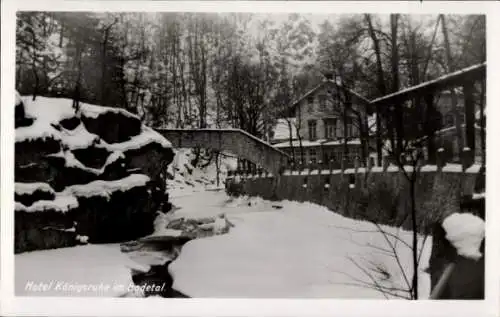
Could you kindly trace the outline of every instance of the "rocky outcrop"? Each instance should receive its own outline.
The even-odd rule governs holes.
[[[15,141],[15,253],[36,250],[70,246],[87,242],[96,243],[129,241],[152,233],[156,211],[169,209],[168,197],[165,192],[166,166],[172,161],[174,153],[168,140],[142,124],[138,117],[122,109],[103,107],[81,103],[78,109],[73,108],[71,99],[37,97],[34,101],[31,97],[22,98],[17,94],[15,109],[16,136]]]

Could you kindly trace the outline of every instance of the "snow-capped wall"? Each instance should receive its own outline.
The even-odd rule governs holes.
[[[135,238],[151,233],[156,212],[169,199],[166,195],[166,170],[174,155],[170,142],[150,128],[143,125],[138,117],[122,109],[103,107],[81,103],[76,110],[71,99],[38,97],[23,97],[16,95],[15,118],[16,133],[15,142],[15,225],[16,229],[15,250],[19,252],[75,245],[80,241],[97,242],[117,242]]]
[[[356,169],[315,171],[287,171],[278,178],[267,175],[237,175],[228,180],[226,191],[230,194],[241,194],[253,196],[260,196],[266,199],[284,199],[317,203],[348,217],[358,219],[369,220],[390,225],[402,225],[407,229],[411,228],[409,189],[410,184],[404,175],[394,166],[390,166],[385,170],[381,167],[374,167],[368,171],[363,168]],[[417,217],[422,229],[429,229],[428,225],[442,216],[459,210],[459,203],[461,195],[472,195],[478,175],[479,168],[472,166],[464,173],[450,165],[438,172],[430,166],[423,166],[416,185]]]

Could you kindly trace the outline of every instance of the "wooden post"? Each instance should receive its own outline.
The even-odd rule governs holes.
[[[461,158],[463,171],[464,171],[472,165],[474,161],[474,154],[471,149],[467,148],[465,148],[462,152],[462,156]]]
[[[438,172],[441,172],[443,168],[447,163],[446,158],[446,154],[443,148],[440,148],[437,152],[437,166]]]
[[[389,156],[385,155],[387,156],[384,156],[383,161],[383,170],[384,172],[387,171],[389,164]]]
[[[366,170],[367,168],[367,173],[370,172],[373,166],[373,164],[371,163],[373,163],[370,157],[368,157],[367,165]]]
[[[467,81],[463,86],[464,97],[465,115],[465,125],[466,145],[471,151],[474,157],[475,151],[476,146],[475,141],[475,111],[474,96],[473,92],[474,92],[473,81]]]
[[[427,148],[428,160],[430,164],[434,164],[436,161],[435,135],[436,126],[436,122],[435,117],[436,111],[434,105],[434,92],[429,92],[425,96],[426,108],[425,123],[424,121],[425,128],[425,132],[427,139]]]

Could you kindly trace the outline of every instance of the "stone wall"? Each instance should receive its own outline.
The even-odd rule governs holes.
[[[410,183],[403,172],[393,165],[385,168],[335,170],[331,171],[287,171],[279,177],[267,175],[231,175],[226,184],[226,190],[229,195],[242,195],[259,196],[265,199],[307,201],[323,205],[336,212],[348,217],[411,229]],[[454,268],[438,299],[484,299],[484,256],[478,260],[469,259],[457,255],[455,248],[449,243],[441,224],[443,219],[452,213],[467,212],[475,214],[484,220],[485,210],[484,199],[473,199],[474,191],[484,191],[485,170],[476,164],[464,169],[454,164],[450,164],[443,167],[431,166],[423,166],[415,183],[415,192],[418,228],[420,233],[433,235],[433,242],[429,270],[431,278],[431,289],[435,288],[448,264],[454,263]],[[480,250],[484,255],[484,240]]]
[[[128,241],[152,233],[154,219],[158,210],[169,204],[166,192],[166,169],[174,155],[171,145],[164,137],[142,124],[138,117],[121,109],[101,107],[82,103],[76,109],[69,99],[37,97],[34,101],[31,97],[17,97],[16,108],[15,179],[15,253],[21,252],[71,246],[81,243],[100,243]]]
[[[278,177],[262,175],[244,175],[232,176],[227,182],[227,189],[230,194],[237,193],[253,196],[259,196],[266,199],[307,201],[319,204],[348,217],[410,228],[410,183],[404,174],[394,166],[389,166],[386,171],[379,167],[375,167],[368,171],[362,167],[358,169],[334,170],[292,172],[288,171]],[[465,172],[460,172],[455,165],[450,165],[437,172],[437,167],[424,166],[415,184],[416,204],[417,216],[422,230],[430,230],[430,225],[446,214],[459,211],[461,197],[472,195],[480,166],[473,165]]]

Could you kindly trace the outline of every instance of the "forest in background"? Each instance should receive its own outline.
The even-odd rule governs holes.
[[[351,14],[314,16],[310,14],[268,15],[244,13],[112,13],[86,12],[18,12],[16,46],[16,89],[23,95],[61,97],[106,106],[121,107],[139,115],[146,123],[154,127],[203,128],[239,128],[266,140],[271,127],[291,102],[322,81],[325,71],[339,75],[347,86],[369,99],[375,98],[486,60],[485,15],[405,15]]]

